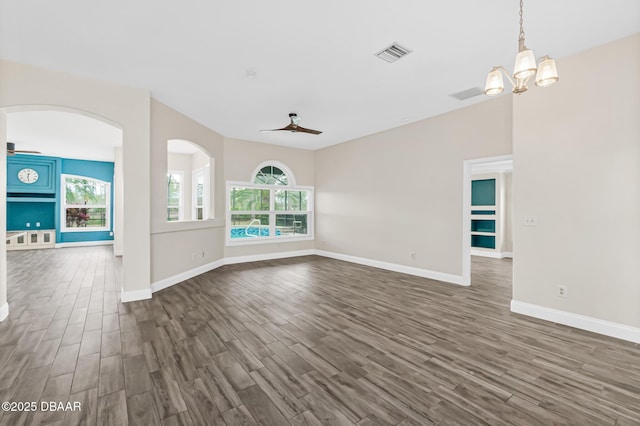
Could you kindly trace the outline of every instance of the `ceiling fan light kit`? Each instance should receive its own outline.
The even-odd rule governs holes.
[[[489,96],[494,96],[500,94],[504,89],[504,82],[502,74],[506,76],[513,88],[513,93],[520,94],[526,92],[529,79],[535,75],[535,84],[541,87],[548,87],[555,83],[559,78],[556,66],[555,61],[546,55],[537,62],[532,51],[525,46],[525,36],[523,28],[523,0],[521,0],[519,13],[520,19],[519,50],[516,56],[513,79],[503,66],[497,66],[492,69],[487,76],[485,87],[485,94]]]

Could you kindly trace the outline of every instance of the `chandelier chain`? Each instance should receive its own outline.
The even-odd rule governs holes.
[[[520,27],[519,40],[523,40],[525,39],[525,35],[523,27],[523,0],[520,0],[520,6],[519,15],[520,19],[519,21]]]

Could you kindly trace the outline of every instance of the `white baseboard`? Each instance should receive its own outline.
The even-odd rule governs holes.
[[[243,256],[227,257],[198,267],[152,283],[148,294],[141,294],[142,290],[133,295],[126,294],[127,300],[123,291],[123,302],[137,300],[143,300],[151,297],[151,294],[225,265],[262,261],[312,255],[316,255],[389,270],[460,285],[469,286],[468,282],[465,283],[462,276],[455,275],[407,266],[325,251],[312,249],[303,250],[269,253]]]
[[[9,307],[8,303],[6,303],[0,307],[0,321],[3,321],[8,317],[9,313]]]
[[[224,259],[220,259],[215,261],[172,276],[167,278],[162,279],[151,284],[151,292],[154,293],[199,275],[217,268],[225,264]]]
[[[282,252],[243,256],[231,257],[220,259],[212,262],[155,282],[151,286],[151,292],[154,293],[199,275],[218,268],[224,265],[261,261],[311,255],[315,254],[315,250],[306,250]]]
[[[268,260],[280,259],[303,256],[313,255],[317,254],[317,251],[313,249],[309,249],[307,250],[302,250],[282,252],[278,252],[254,255],[232,257],[224,258],[224,265],[252,262]]]
[[[152,296],[150,287],[147,289],[138,290],[130,291],[121,291],[121,302],[124,303],[138,301],[142,300],[151,299]]]
[[[473,256],[478,256],[485,257],[502,259],[503,258],[513,258],[513,253],[511,252],[504,252],[488,251],[476,249],[471,248],[470,253]]]
[[[511,311],[517,313],[569,326],[636,343],[640,343],[640,328],[635,327],[568,312],[529,303],[511,300]]]
[[[321,256],[345,261],[402,273],[436,280],[469,287],[470,283],[461,276],[403,265],[380,261],[371,259],[352,256],[339,253],[320,250],[315,250],[315,254]]]
[[[94,241],[76,242],[56,243],[54,248],[82,247],[101,246],[113,245],[113,240],[105,240],[103,241]]]

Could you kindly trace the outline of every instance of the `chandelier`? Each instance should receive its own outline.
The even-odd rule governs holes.
[[[555,61],[548,56],[545,56],[536,62],[533,52],[525,46],[525,36],[523,28],[523,0],[521,0],[519,14],[520,18],[519,49],[515,62],[513,80],[509,75],[505,68],[501,66],[494,67],[487,77],[485,88],[485,94],[489,96],[494,96],[500,94],[504,89],[503,72],[513,87],[513,93],[518,94],[524,93],[528,89],[527,84],[531,77],[535,76],[535,85],[542,87],[549,87],[559,79]]]

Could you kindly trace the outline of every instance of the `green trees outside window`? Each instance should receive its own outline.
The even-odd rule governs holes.
[[[65,218],[64,222],[63,231],[83,231],[108,230],[110,225],[110,183],[99,180],[86,177],[78,176],[63,175],[64,196],[63,199],[63,214]]]

